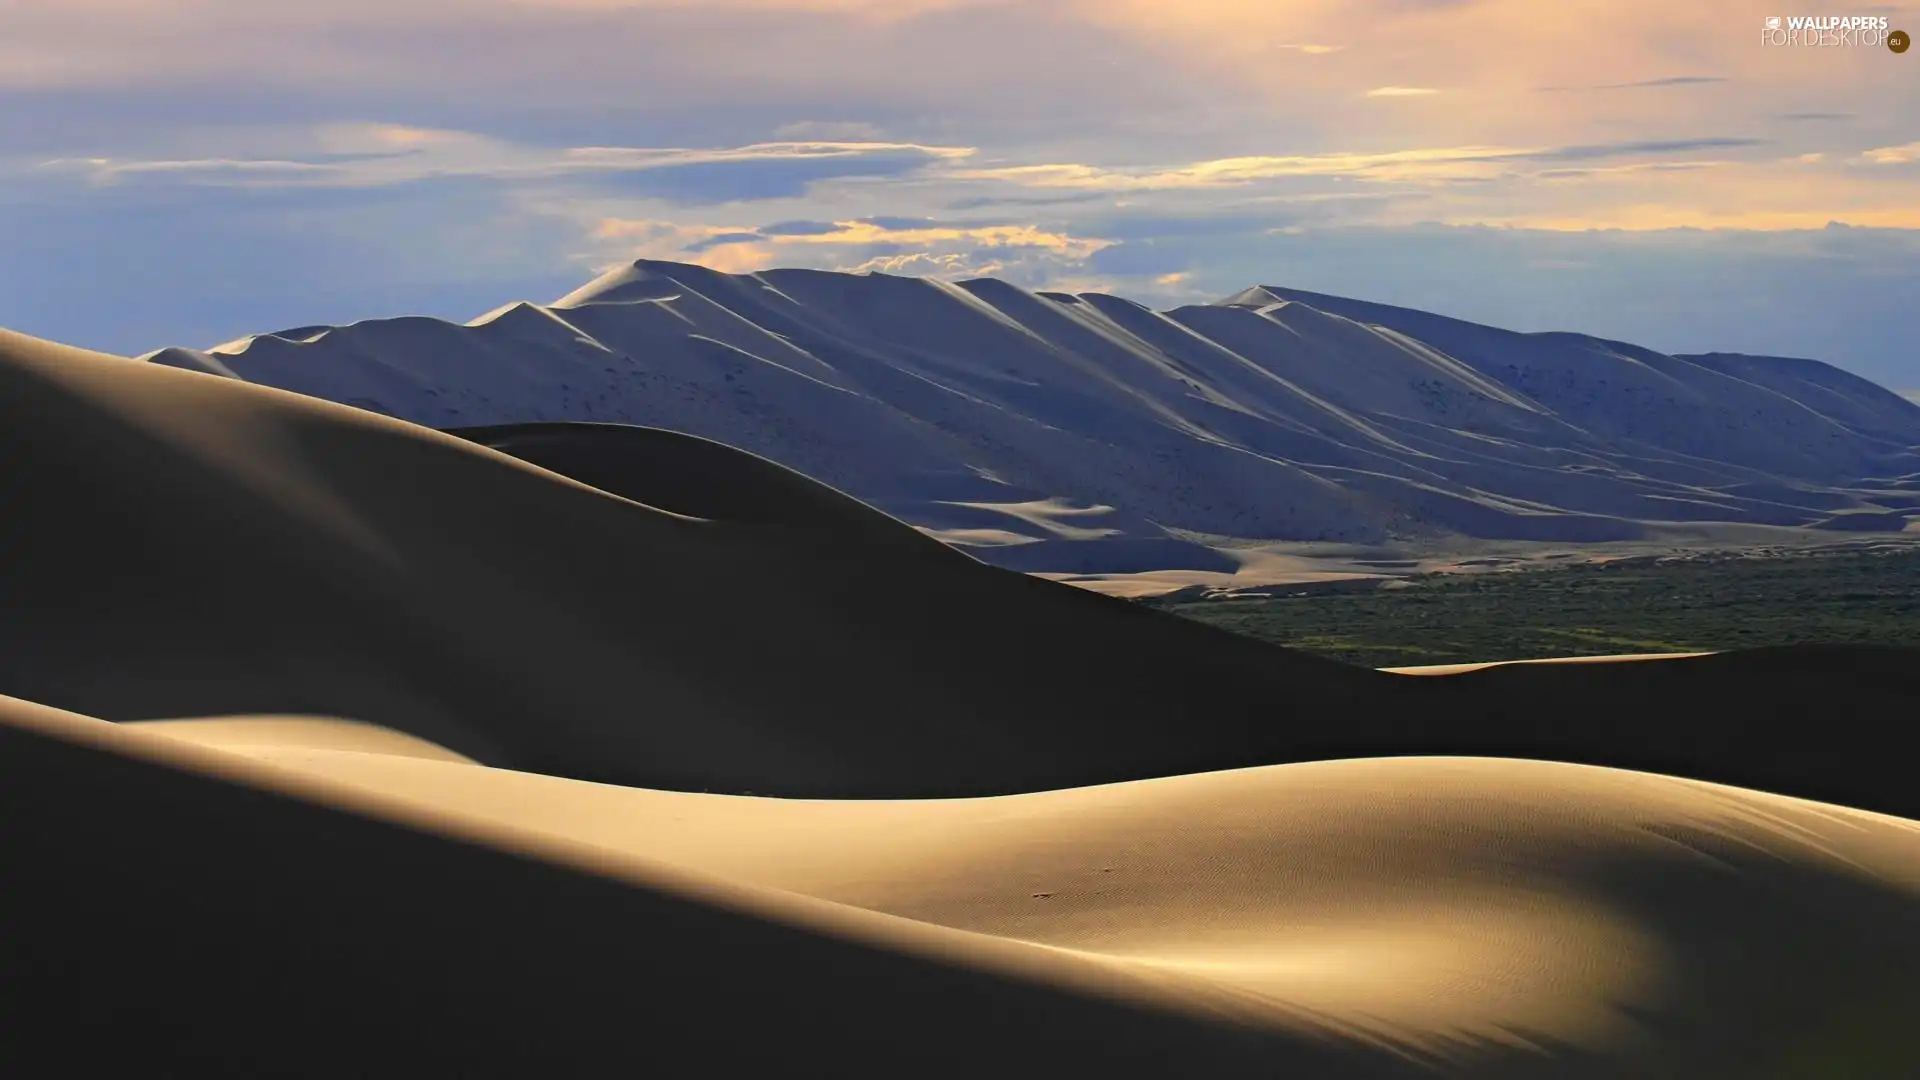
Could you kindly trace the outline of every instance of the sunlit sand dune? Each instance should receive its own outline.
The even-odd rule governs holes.
[[[167,847],[220,844],[232,823],[159,837],[138,824],[171,795],[152,787],[97,788],[102,754],[223,778],[203,794],[242,807],[234,782],[376,818],[608,878],[635,892],[709,906],[725,920],[683,935],[679,950],[707,951],[727,979],[754,980],[790,958],[749,945],[765,926],[793,928],[825,953],[804,992],[873,1014],[851,1020],[970,1044],[927,1068],[937,1076],[986,1052],[1034,1068],[1068,1068],[1076,1055],[1019,1023],[986,1026],[905,984],[882,1006],[864,970],[873,951],[1007,981],[1044,1000],[1110,1012],[1111,1031],[1078,1031],[1080,1061],[1129,1075],[1185,1075],[1179,1059],[1110,1060],[1115,1044],[1180,1053],[1211,1038],[1208,1075],[1424,1076],[1729,1076],[1904,1075],[1916,1062],[1903,1017],[1920,1002],[1920,823],[1698,782],[1582,766],[1467,758],[1391,758],[1268,767],[970,801],[797,801],[650,791],[487,768],[395,741],[386,752],[324,724],[214,720],[114,726],[16,703],[0,706],[9,759],[27,738],[92,746],[92,760],[72,759],[74,792],[110,797],[89,813]],[[678,1024],[741,1025],[736,1039],[753,1040],[763,1012],[698,1017],[661,970],[635,970],[619,996],[648,1012],[633,1028],[652,1052],[687,1053]],[[838,1048],[835,1075],[876,1075],[898,1049],[885,1029]],[[458,1033],[423,1024],[417,1035],[493,1045],[515,1015],[482,1007]],[[199,1024],[218,1025],[235,992],[196,983],[161,1014],[208,1008]],[[237,968],[235,945],[217,936],[200,941],[201,976]],[[220,933],[163,889],[152,899],[186,934]],[[460,903],[501,916],[491,941],[524,932],[490,895],[476,894]],[[652,942],[663,926],[598,922],[587,933]],[[398,980],[435,994],[450,973],[419,970]],[[150,913],[109,925],[48,931],[121,936]],[[701,1051],[715,1066],[756,1056],[734,1044]],[[338,1048],[284,1052],[294,1070],[331,1058]],[[594,918],[595,914],[532,907],[518,919]],[[296,854],[313,843],[303,824],[278,836]],[[1159,1017],[1159,1026],[1126,1030],[1128,1009]],[[331,1003],[306,1020],[317,1024],[358,1009]],[[617,1069],[650,1053],[638,1045],[602,1064]],[[584,991],[562,983],[542,992],[569,1003]],[[564,1028],[527,1030],[527,1037],[566,1042]],[[301,936],[335,937],[303,917]]]

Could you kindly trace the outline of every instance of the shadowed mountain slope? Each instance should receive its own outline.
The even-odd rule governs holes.
[[[1821,363],[1762,357],[1677,357],[1577,334],[1519,334],[1402,309],[1270,287],[1164,313],[1104,294],[1032,293],[990,278],[957,283],[791,269],[732,276],[689,265],[643,261],[607,274],[551,305],[512,304],[464,325],[413,317],[259,335],[202,352],[172,347],[147,359],[329,398],[441,429],[545,421],[617,422],[686,431],[778,461],[1006,568],[1080,573],[1231,568],[1232,561],[1191,536],[1353,541],[1459,537],[1567,541],[1619,540],[1644,535],[1649,521],[1811,525],[1846,510],[1887,511],[1872,500],[1920,467],[1920,406]],[[1898,511],[1875,527],[1904,528]]]

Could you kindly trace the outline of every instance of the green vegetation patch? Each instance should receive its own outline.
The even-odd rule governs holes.
[[[1690,652],[1800,643],[1869,643],[1920,646],[1920,548],[1749,555],[1699,555],[1611,564],[1573,563],[1523,571],[1414,577],[1402,588],[1245,599],[1141,601],[1233,632],[1373,667],[1643,652]]]

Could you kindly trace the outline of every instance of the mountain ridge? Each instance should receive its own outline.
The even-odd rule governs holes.
[[[551,304],[509,303],[464,324],[413,317],[260,334],[204,350],[164,348],[143,359],[295,390],[440,428],[565,421],[610,422],[678,430],[747,450],[804,473],[992,563],[1019,570],[1088,574],[1170,569],[1232,570],[1237,561],[1205,538],[1372,543],[1411,538],[1577,542],[1642,539],[1653,525],[1715,522],[1811,527],[1854,513],[1840,527],[1903,529],[1909,520],[1875,498],[1920,478],[1920,405],[1822,362],[1721,353],[1672,355],[1577,333],[1524,334],[1404,308],[1261,285],[1218,302],[1159,311],[1107,293],[1030,292],[992,277],[957,281],[796,269],[733,274],[646,259],[604,274]]]

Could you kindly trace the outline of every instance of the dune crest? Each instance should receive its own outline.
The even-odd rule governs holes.
[[[243,754],[272,752],[291,747],[309,751],[337,751],[475,764],[472,759],[429,741],[377,725],[331,717],[241,716],[127,722],[125,728]]]
[[[1774,1067],[1900,1069],[1905,1029],[1896,1010],[1920,993],[1920,823],[1714,785],[1584,766],[1458,758],[1400,758],[1285,765],[989,799],[837,802],[687,794],[593,784],[339,744],[337,729],[272,721],[218,750],[179,738],[195,724],[119,726],[0,700],[0,740],[32,757],[23,736],[89,746],[94,754],[273,792],[273,800],[329,807],[461,840],[728,912],[725,921],[683,945],[720,954],[764,924],[792,927],[857,968],[866,949],[1008,980],[1058,1007],[1078,1000],[1158,1014],[1176,1026],[1142,1029],[1174,1046],[1212,1038],[1215,1075],[1266,1075],[1280,1067],[1338,1076],[1746,1076]],[[1028,1032],[971,1032],[1002,1054],[1053,1054]],[[965,1019],[921,1011],[910,993],[895,1000],[893,1020],[922,1029]],[[829,965],[808,993],[861,998]],[[843,1064],[849,1074],[870,1075],[867,1043]],[[1166,1062],[1141,1059],[1120,1075],[1164,1075]],[[139,806],[159,813],[169,796],[138,786]],[[218,972],[237,963],[218,945],[204,954]],[[309,843],[298,827],[280,837],[295,852]],[[749,959],[730,978],[766,972]]]

